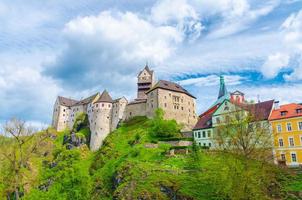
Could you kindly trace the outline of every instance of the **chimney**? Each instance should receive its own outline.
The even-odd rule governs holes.
[[[279,103],[279,101],[274,101],[274,110],[279,109],[280,108]]]

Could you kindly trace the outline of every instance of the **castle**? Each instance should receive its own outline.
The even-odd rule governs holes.
[[[72,129],[77,114],[83,112],[88,115],[91,133],[90,144],[90,150],[96,150],[101,146],[104,139],[111,131],[115,130],[120,122],[131,118],[135,116],[146,116],[151,119],[154,116],[155,110],[159,108],[163,109],[165,113],[164,118],[167,119],[174,119],[183,126],[183,131],[192,130],[197,121],[195,97],[182,87],[175,83],[163,80],[156,81],[154,72],[146,65],[142,71],[140,71],[137,77],[137,98],[130,102],[124,97],[113,100],[106,90],[101,94],[97,93],[89,97],[82,100],[76,100],[59,96],[58,96],[54,105],[52,125],[57,131],[61,131],[67,128]]]

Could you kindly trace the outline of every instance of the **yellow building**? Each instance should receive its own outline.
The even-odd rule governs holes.
[[[275,107],[272,111],[269,119],[271,124],[274,140],[274,152],[275,162],[279,164],[285,164],[289,166],[295,166],[302,165],[302,104],[297,104],[293,103],[289,104],[283,105],[279,107]]]

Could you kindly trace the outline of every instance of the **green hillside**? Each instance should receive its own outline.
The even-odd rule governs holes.
[[[301,177],[293,175],[272,165],[250,160],[246,160],[238,156],[201,149],[194,145],[188,149],[189,154],[185,154],[184,147],[175,148],[180,154],[170,155],[169,152],[172,146],[159,140],[167,140],[167,136],[175,138],[179,137],[179,133],[155,135],[154,130],[161,132],[156,126],[157,122],[141,117],[137,117],[125,123],[118,129],[110,134],[99,151],[91,153],[85,144],[69,150],[63,145],[64,135],[71,134],[68,132],[56,133],[52,130],[53,136],[47,149],[47,156],[36,157],[32,159],[32,169],[36,174],[33,181],[23,189],[23,194],[22,198],[30,200],[35,199],[101,199],[105,200],[114,199],[141,199],[176,199],[180,200],[205,199],[298,199],[295,191],[301,191]],[[0,178],[0,187],[1,197],[5,200],[8,189],[4,180]],[[175,125],[171,122],[160,122],[170,127]],[[1,173],[4,173],[4,167],[1,165]]]

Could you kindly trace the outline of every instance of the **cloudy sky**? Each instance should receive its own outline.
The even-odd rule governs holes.
[[[224,74],[229,92],[238,89],[245,93],[248,99],[260,100],[277,99],[282,103],[295,102],[302,102],[302,1],[297,0],[152,0],[43,0],[0,0],[0,122],[16,117],[38,124],[47,124],[51,122],[52,107],[57,95],[61,95],[78,99],[107,88],[113,97],[125,96],[130,99],[135,97],[136,75],[146,62],[155,70],[158,79],[166,79],[180,83],[198,98],[198,113],[204,111],[217,98],[219,75]]]

